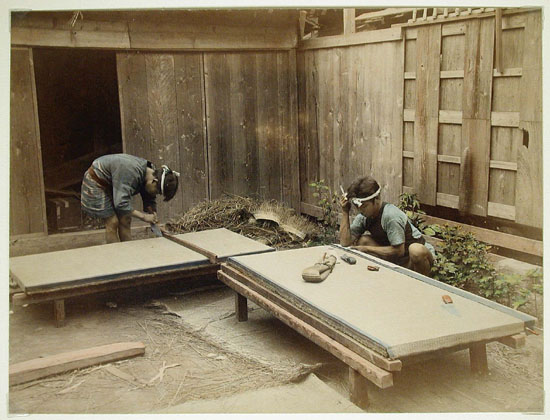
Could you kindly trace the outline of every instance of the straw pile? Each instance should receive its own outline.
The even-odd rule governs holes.
[[[201,202],[179,217],[174,218],[166,224],[166,229],[173,233],[183,233],[220,228],[225,228],[278,249],[303,246],[304,241],[316,238],[320,232],[319,227],[304,217],[295,214],[293,209],[288,208],[274,201],[261,201],[239,196],[226,196],[216,200]]]

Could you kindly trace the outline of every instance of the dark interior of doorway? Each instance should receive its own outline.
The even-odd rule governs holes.
[[[116,63],[116,54],[111,51],[42,48],[33,50],[43,168],[49,233],[80,230],[97,226],[81,214],[79,197],[82,178],[85,171],[95,158],[105,154],[122,152],[122,145]]]

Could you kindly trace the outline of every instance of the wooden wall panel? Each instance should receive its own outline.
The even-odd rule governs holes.
[[[161,164],[165,164],[172,168],[181,168],[181,163],[179,159],[180,139],[178,135],[178,115],[176,93],[174,58],[173,54],[147,54],[146,59],[146,67],[148,92],[147,99],[149,106],[149,117],[151,132],[150,142],[151,146],[151,155],[149,159],[155,163],[159,168]],[[161,195],[157,199],[159,218],[165,220],[180,215],[183,210],[183,187],[177,193],[169,203],[163,203]]]
[[[516,222],[542,228],[543,222],[543,180],[542,159],[543,153],[542,130],[542,30],[541,13],[536,12],[527,14],[523,43],[523,58],[521,84],[520,121],[520,127],[523,132],[522,142],[518,152],[518,168],[516,186]]]
[[[183,55],[174,55],[178,128],[180,173],[182,182],[180,186],[182,201],[182,210],[186,211],[194,205],[208,197],[208,177],[205,124],[205,112],[203,75],[203,58],[201,53],[191,53]]]
[[[466,30],[464,76],[464,90],[462,112],[463,121],[462,126],[462,154],[464,158],[462,162],[459,188],[460,194],[459,208],[463,211],[480,216],[487,216],[489,179],[489,163],[487,158],[490,152],[492,79],[493,73],[494,25],[494,19],[476,19],[468,22]]]
[[[228,67],[227,53],[218,54],[204,54],[205,80],[206,114],[208,142],[208,156],[210,175],[209,179],[210,185],[210,199],[220,198],[224,192],[233,193],[233,164],[232,131],[231,123],[232,119],[230,104],[231,93],[230,88],[230,72]]]
[[[293,208],[299,211],[301,202],[300,191],[299,141],[298,136],[298,114],[297,57],[295,49],[288,52],[288,75],[287,79],[288,87],[288,114],[283,116],[287,122],[285,125],[286,129],[285,141],[281,159],[283,164],[282,169],[283,174],[282,181],[282,187],[283,201]],[[285,100],[284,94],[279,93],[280,103]]]
[[[44,188],[37,105],[32,52],[31,48],[12,48],[11,53],[11,74],[10,109],[10,235],[38,233],[46,234],[47,229]]]
[[[420,201],[430,205],[436,205],[437,177],[437,144],[438,140],[440,69],[441,33],[441,25],[438,24],[419,28],[417,40],[417,64],[416,68],[417,98],[415,113],[414,176],[414,189]]]

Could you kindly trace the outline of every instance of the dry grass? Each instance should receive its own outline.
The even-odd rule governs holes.
[[[182,215],[171,220],[166,224],[166,228],[172,233],[182,233],[220,228],[225,228],[279,249],[303,246],[305,241],[316,238],[320,232],[319,227],[306,218],[295,214],[294,210],[286,207],[275,201],[261,201],[239,196],[227,196],[216,200],[201,202]],[[269,220],[255,218],[254,213],[260,212],[276,216]],[[292,234],[295,230],[300,231],[303,235]]]

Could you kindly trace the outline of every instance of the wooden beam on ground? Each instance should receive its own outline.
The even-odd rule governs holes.
[[[307,323],[299,319],[249,288],[236,281],[224,273],[219,270],[218,278],[230,288],[252,300],[261,307],[274,315],[278,319],[330,353],[342,361],[379,387],[386,388],[393,386],[393,374],[376,366],[358,355],[338,342],[332,339]]]
[[[511,336],[504,337],[498,340],[501,343],[507,346],[515,349],[520,348],[525,346],[526,339],[526,335],[525,333],[522,333]]]
[[[236,292],[235,293],[235,311],[237,319],[239,322],[243,322],[248,320],[248,310],[247,301],[246,297]]]
[[[488,372],[488,364],[487,360],[486,343],[484,342],[471,344],[469,348],[470,360],[470,366],[472,372],[477,373],[484,374]]]
[[[349,389],[350,401],[362,409],[366,409],[369,405],[368,394],[367,380],[357,371],[350,367],[349,370]]]
[[[122,342],[58,354],[14,364],[9,366],[9,380],[10,386],[65,372],[76,369],[80,369],[98,364],[105,363],[137,356],[144,354],[145,350],[144,344],[140,342]]]
[[[466,232],[473,233],[477,239],[483,242],[500,247],[542,257],[543,253],[543,242],[505,233],[477,227],[443,219],[427,215],[420,216],[429,224],[438,224],[443,226],[445,225],[462,228]]]

